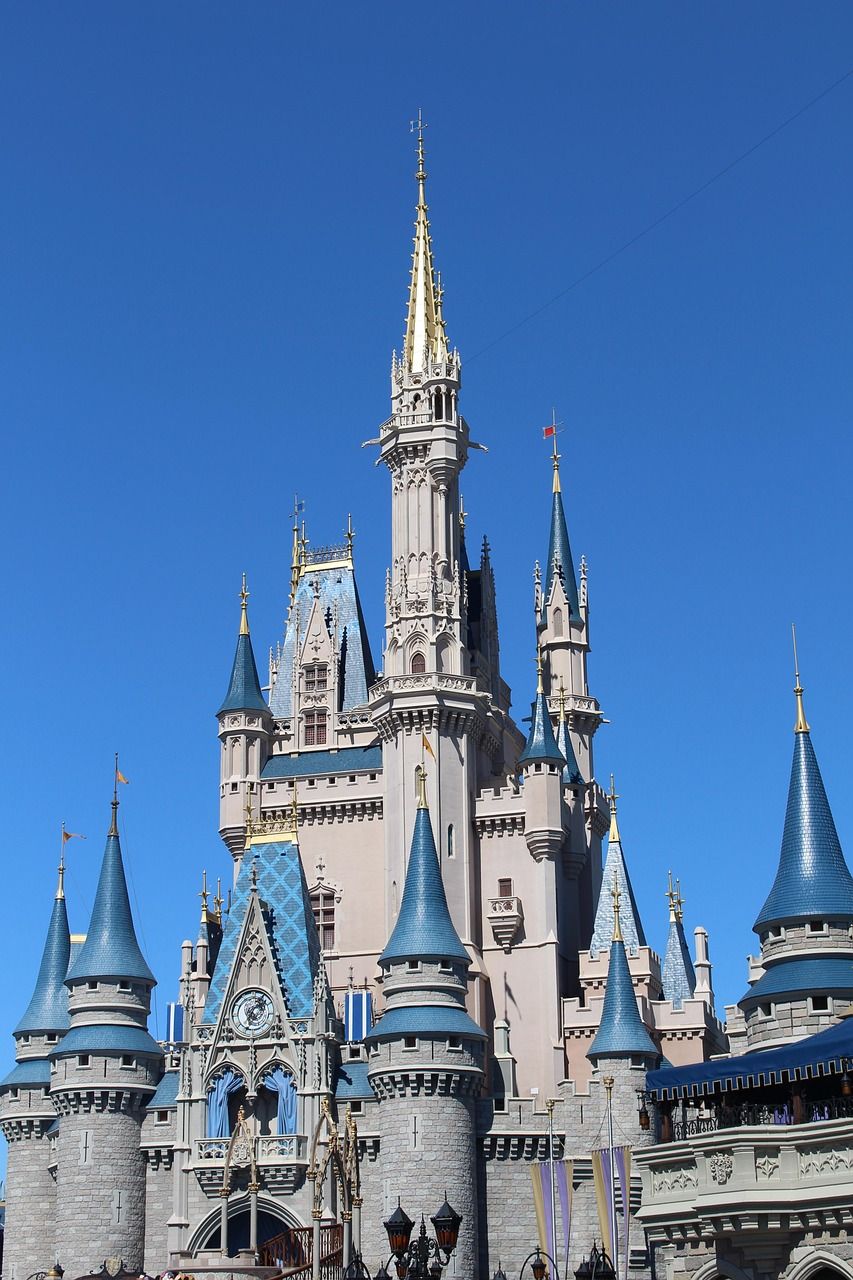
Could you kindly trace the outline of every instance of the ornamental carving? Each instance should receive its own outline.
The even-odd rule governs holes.
[[[653,1174],[652,1185],[653,1194],[683,1190],[695,1190],[698,1186],[698,1181],[694,1171],[685,1167],[681,1167],[674,1170]]]
[[[771,1179],[778,1171],[779,1167],[779,1159],[770,1155],[766,1155],[756,1160],[756,1169],[759,1176],[767,1180]]]
[[[849,1148],[842,1150],[807,1150],[799,1153],[799,1172],[801,1176],[818,1175],[842,1171],[849,1172],[853,1167],[853,1152]]]
[[[716,1153],[710,1157],[708,1164],[712,1179],[720,1185],[724,1185],[729,1179],[733,1170],[733,1161],[731,1155],[720,1153]]]

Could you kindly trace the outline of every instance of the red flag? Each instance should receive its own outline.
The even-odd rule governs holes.
[[[543,438],[549,438],[556,435],[557,429],[556,423],[543,427]]]

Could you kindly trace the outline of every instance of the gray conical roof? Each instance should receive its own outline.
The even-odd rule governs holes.
[[[469,963],[469,956],[455,929],[448,908],[428,809],[420,806],[417,811],[401,906],[391,937],[379,958],[381,964],[421,958],[450,958]]]
[[[68,994],[65,983],[70,953],[70,939],[67,912],[64,896],[57,896],[54,902],[35,988],[25,1012],[15,1028],[14,1034],[31,1033],[62,1033],[69,1027]]]
[[[610,941],[609,965],[605,996],[600,1025],[587,1054],[588,1058],[645,1056],[659,1059],[659,1054],[640,1016],[629,968],[624,942],[620,938]]]
[[[696,983],[693,965],[680,916],[674,914],[670,921],[668,938],[662,972],[662,985],[664,998],[672,1002],[674,1009],[682,1008],[684,1000],[693,998]]]

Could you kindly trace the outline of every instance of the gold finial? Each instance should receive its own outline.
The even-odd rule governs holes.
[[[307,561],[307,551],[308,541],[306,529],[306,520],[303,518],[301,526],[300,551],[300,563],[303,567]]]
[[[794,729],[795,734],[808,733],[811,729],[805,717],[803,702],[803,689],[800,684],[795,623],[792,623],[792,638],[794,655],[795,677],[795,692],[797,712],[797,717]]]
[[[544,691],[543,682],[543,660],[541,647],[537,645],[536,657],[537,673],[537,695],[542,695]]]
[[[417,796],[417,809],[428,809],[426,791],[426,770],[422,764],[418,764],[415,768]]]
[[[677,905],[678,901],[677,893],[673,886],[671,869],[668,872],[668,887],[666,893],[669,905],[669,917],[670,923],[674,923],[678,918],[678,909]]]
[[[614,924],[613,941],[623,941],[620,917],[620,904],[622,893],[619,888],[618,877],[618,871],[614,868],[613,886],[611,890],[611,896],[613,900],[614,920]]]
[[[118,800],[118,785],[120,774],[118,765],[119,759],[118,752],[116,752],[114,758],[114,789],[113,798],[111,804],[112,809],[111,824],[109,829],[108,836],[118,836],[117,820]]]
[[[680,882],[680,877],[676,881],[676,910],[678,921],[683,921],[683,914],[684,900],[681,893]]]
[[[249,629],[247,611],[247,603],[249,596],[247,585],[246,575],[244,571],[242,575],[242,582],[240,594],[241,606],[241,616],[239,634],[249,636]]]
[[[290,605],[292,609],[300,576],[301,566],[299,532],[299,512],[305,504],[299,502],[298,495],[294,493],[294,500],[292,534],[291,578],[290,585]]]
[[[206,873],[206,869],[203,870],[202,887],[199,895],[202,901],[201,920],[202,925],[208,923],[208,891]]]
[[[224,901],[221,892],[221,878],[217,877],[217,888],[213,899],[214,907],[214,915],[217,924],[221,925],[222,921],[222,909]]]
[[[553,488],[553,493],[560,493],[561,487],[559,469],[560,456],[557,449],[557,442],[558,430],[560,426],[556,419],[556,410],[552,407],[552,419],[549,425],[552,437]]]
[[[297,785],[295,778],[293,780],[290,807],[292,829],[294,842],[298,841],[298,808]]]
[[[559,721],[561,724],[565,723],[566,718],[565,711],[565,691],[563,682],[561,678],[559,688]]]
[[[619,797],[615,791],[615,785],[614,776],[611,772],[610,783],[610,791],[607,796],[609,804],[611,817],[609,837],[609,842],[620,842],[620,837],[617,819],[617,801]]]
[[[247,788],[246,797],[245,816],[246,838],[246,846],[250,844],[252,835],[254,830],[253,814],[252,797]]]
[[[351,561],[353,558],[353,546],[355,535],[352,522],[352,517],[351,513],[348,513],[346,536],[347,552],[347,556]]]

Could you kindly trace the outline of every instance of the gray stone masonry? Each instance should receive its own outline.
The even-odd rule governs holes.
[[[6,1246],[3,1258],[3,1280],[24,1280],[35,1272],[47,1270],[56,1259],[56,1243],[54,1233],[56,1209],[56,1186],[49,1169],[50,1141],[44,1134],[50,1120],[14,1123],[6,1121],[10,1110],[7,1102],[4,1111],[3,1131],[8,1141],[7,1185],[5,1223]]]
[[[145,1195],[145,1271],[150,1274],[160,1274],[168,1264],[167,1224],[173,1212],[173,1149],[176,1131],[176,1110],[172,1108],[167,1110],[168,1120],[157,1121],[158,1112],[146,1111],[142,1128],[143,1151],[146,1164]]]

